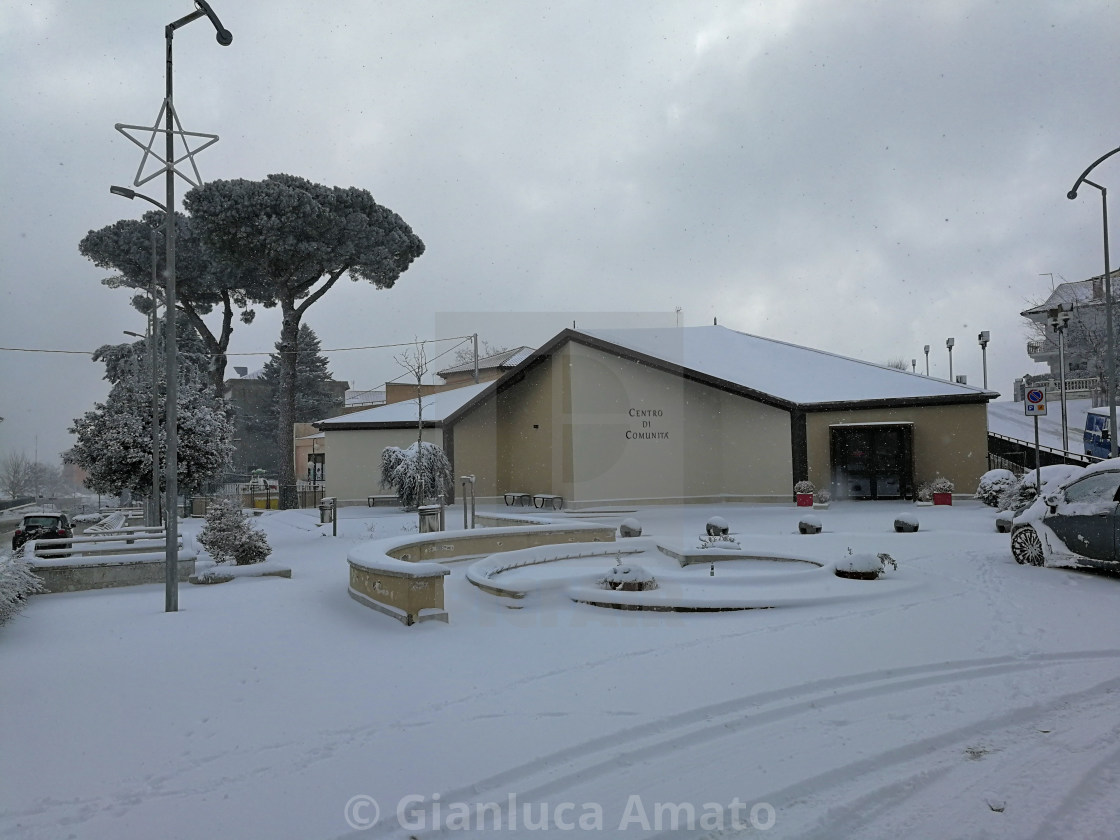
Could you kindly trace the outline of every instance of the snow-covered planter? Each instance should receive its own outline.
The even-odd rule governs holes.
[[[1002,469],[995,469],[987,472],[980,478],[977,489],[974,495],[976,499],[989,506],[998,508],[1001,494],[1018,480],[1010,470]]]
[[[836,576],[849,579],[862,580],[877,580],[884,572],[887,565],[897,570],[897,564],[890,555],[885,553],[873,554],[853,554],[849,548],[849,555],[836,564],[835,571]]]
[[[236,565],[248,565],[263,562],[268,556],[271,550],[264,532],[253,525],[243,511],[239,498],[226,496],[213,499],[208,506],[205,525],[197,539],[217,564],[231,562]]]
[[[627,518],[622,521],[619,526],[619,537],[626,538],[640,537],[642,533],[642,527],[639,521],[634,518]]]
[[[822,489],[817,491],[814,496],[813,507],[817,509],[826,509],[829,507],[831,499],[831,492],[826,489]]]
[[[599,586],[605,589],[620,591],[647,591],[657,589],[658,585],[655,577],[644,568],[636,564],[617,564],[603,578],[598,581]]]
[[[954,490],[954,483],[948,479],[940,476],[930,483],[930,488],[934,505],[952,505],[952,494]]]
[[[806,479],[798,482],[794,486],[794,491],[798,506],[811,507],[813,504],[813,495],[816,489],[814,484]]]
[[[804,534],[819,534],[823,527],[820,518],[814,515],[809,514],[801,517],[798,525],[799,533]]]
[[[8,554],[0,555],[0,625],[4,624],[21,611],[26,602],[27,596],[44,590],[42,582],[30,569],[21,552],[16,554]]]
[[[919,522],[917,517],[912,514],[901,514],[894,519],[894,531],[902,533],[912,533],[919,531]]]
[[[729,534],[729,523],[723,518],[719,516],[713,516],[707,522],[705,528],[706,534],[711,537],[718,536],[725,536]]]

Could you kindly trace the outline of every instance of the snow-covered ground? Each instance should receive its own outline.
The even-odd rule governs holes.
[[[466,563],[453,564],[446,588],[450,622],[406,627],[349,599],[345,556],[360,539],[398,535],[415,527],[413,517],[379,509],[343,509],[337,539],[316,525],[315,512],[276,512],[261,516],[277,561],[292,568],[294,577],[239,580],[216,586],[181,586],[179,613],[164,614],[162,586],[35,597],[24,614],[0,630],[0,837],[24,840],[229,837],[250,840],[433,836],[541,836],[861,838],[1114,838],[1120,818],[1120,578],[1015,565],[987,507],[959,500],[952,508],[849,502],[818,512],[824,534],[797,535],[798,510],[791,505],[645,509],[634,512],[649,536],[694,542],[708,516],[721,514],[746,546],[754,540],[827,559],[853,552],[889,552],[899,564],[884,581],[850,582],[851,597],[773,609],[701,614],[625,612],[577,604],[549,585],[514,608],[465,582]],[[698,587],[751,586],[750,561],[691,567]],[[896,534],[892,518],[903,511],[919,515],[919,533]],[[541,568],[551,582],[561,566]]]

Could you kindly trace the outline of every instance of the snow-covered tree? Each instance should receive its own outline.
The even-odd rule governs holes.
[[[77,464],[87,472],[86,487],[100,493],[116,495],[125,490],[146,496],[150,491],[152,469],[151,414],[151,380],[144,365],[134,367],[134,375],[124,376],[114,384],[105,402],[96,404],[93,410],[76,419],[69,430],[77,439],[76,445],[64,455],[64,462]],[[226,469],[231,459],[233,428],[224,404],[215,401],[207,383],[197,376],[188,376],[178,387],[178,488],[185,493],[198,492],[206,483],[215,479]],[[161,416],[160,459],[162,468],[166,452],[165,420]],[[162,382],[158,384],[161,396],[166,392]]]
[[[250,302],[257,299],[256,278],[252,272],[233,268],[210,253],[194,230],[190,217],[176,212],[176,308],[190,324],[205,346],[205,373],[216,398],[222,398],[227,360],[226,354],[233,328],[234,308],[241,309],[240,320],[247,325],[255,318]],[[132,305],[147,315],[151,307],[152,248],[154,243],[158,277],[163,277],[166,250],[163,238],[165,219],[163,211],[149,211],[140,219],[124,219],[104,228],[90,232],[79,242],[79,251],[99,267],[110,269],[118,273],[102,281],[109,288],[126,287],[145,293],[134,296]],[[221,322],[213,331],[203,317],[215,312],[221,312]],[[157,303],[163,303],[164,283],[156,284]]]
[[[205,526],[199,535],[198,540],[217,563],[232,562],[237,565],[246,565],[262,562],[267,558],[271,550],[264,532],[253,525],[243,510],[239,498],[224,496],[213,499],[208,507]]]
[[[21,552],[17,554],[5,553],[0,556],[0,625],[4,624],[20,611],[26,603],[27,596],[43,590],[42,582],[30,569]]]
[[[186,192],[183,201],[206,248],[220,261],[261,281],[250,297],[266,306],[278,306],[281,312],[278,443],[280,454],[280,508],[297,508],[292,428],[296,394],[296,356],[299,328],[306,311],[346,275],[355,281],[366,280],[376,288],[390,288],[424,250],[424,244],[399,215],[377,203],[367,189],[327,187],[290,174],[274,174],[261,181],[214,180]]]
[[[381,462],[381,486],[394,491],[404,508],[414,509],[428,498],[433,498],[439,495],[450,496],[453,488],[453,477],[451,465],[442,449],[431,442],[417,442],[406,448],[388,447],[383,450]]]

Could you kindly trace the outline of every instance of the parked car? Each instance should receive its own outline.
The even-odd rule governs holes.
[[[49,514],[38,513],[25,515],[19,527],[15,530],[12,540],[12,547],[13,551],[17,550],[30,540],[35,539],[61,539],[73,537],[73,529],[66,513]],[[70,544],[66,544],[57,548],[70,548]]]
[[[1079,472],[1055,489],[1049,489],[1015,520],[1011,532],[1011,552],[1019,564],[1083,566],[1120,571],[1120,546],[1117,541],[1120,530],[1120,458],[1095,464]]]

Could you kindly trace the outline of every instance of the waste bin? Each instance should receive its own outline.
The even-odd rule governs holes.
[[[334,522],[335,500],[333,497],[325,497],[320,501],[318,506],[320,513],[320,524],[328,524]]]
[[[441,519],[442,507],[437,504],[435,505],[423,505],[418,508],[419,518],[419,533],[429,533],[441,531]]]

